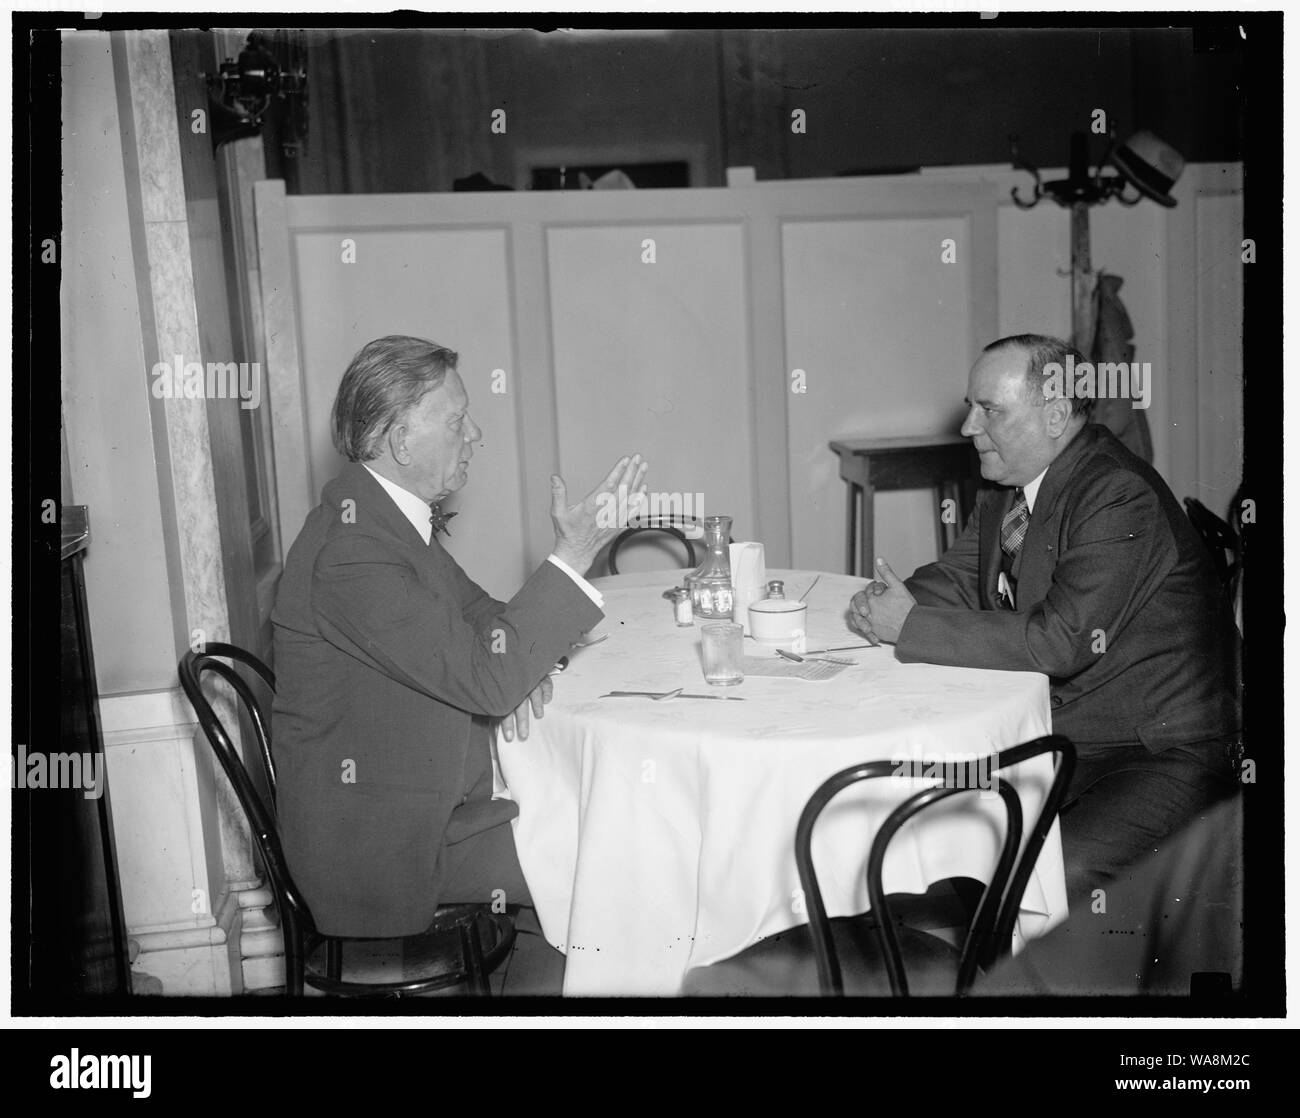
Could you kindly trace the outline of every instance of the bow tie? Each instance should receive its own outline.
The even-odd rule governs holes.
[[[443,513],[438,503],[431,505],[431,522],[433,529],[433,536],[440,532],[450,536],[447,524],[449,520],[458,514],[454,511],[447,513]]]

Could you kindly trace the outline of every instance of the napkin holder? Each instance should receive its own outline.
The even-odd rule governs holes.
[[[751,603],[766,597],[766,576],[764,544],[756,542],[731,543],[729,553],[732,576],[733,594],[733,621],[742,625],[746,634],[750,634],[749,607]]]

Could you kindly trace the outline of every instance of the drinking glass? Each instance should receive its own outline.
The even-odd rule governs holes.
[[[727,686],[742,683],[744,678],[742,668],[742,649],[743,629],[741,625],[729,622],[718,622],[704,625],[702,629],[704,677],[710,685]]]

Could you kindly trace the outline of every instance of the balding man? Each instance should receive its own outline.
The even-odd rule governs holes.
[[[1103,427],[1090,423],[1091,397],[1070,395],[1059,371],[1084,358],[1064,342],[1040,335],[1018,335],[991,343],[970,371],[964,434],[975,442],[983,477],[999,487],[985,490],[961,537],[937,562],[921,567],[904,584],[879,560],[879,582],[853,598],[854,625],[869,638],[894,642],[899,661],[1045,673],[1050,678],[1053,730],[1073,739],[1080,757],[1061,822],[1071,903],[1080,901],[1216,802],[1235,793],[1239,711],[1230,651],[1237,635],[1204,546],[1161,477]]]

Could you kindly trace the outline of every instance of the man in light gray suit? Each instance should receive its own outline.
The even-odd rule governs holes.
[[[452,351],[422,339],[394,335],[371,342],[354,357],[340,385],[333,412],[335,445],[350,462],[323,492],[288,555],[273,615],[276,680],[273,744],[279,773],[278,812],[286,858],[322,934],[347,937],[397,937],[424,932],[440,902],[490,901],[499,888],[510,903],[529,903],[508,824],[518,809],[510,800],[493,800],[490,740],[494,719],[526,737],[530,702],[537,717],[549,695],[548,672],[577,639],[602,618],[600,594],[582,578],[597,553],[620,529],[606,508],[640,509],[646,465],[637,456],[622,459],[587,499],[570,506],[562,478],[551,478],[555,550],[508,603],[495,600],[472,581],[436,539],[445,522],[437,503],[466,484],[474,442],[480,437]]]

